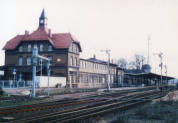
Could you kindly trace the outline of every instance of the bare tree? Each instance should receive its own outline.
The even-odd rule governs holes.
[[[136,65],[135,61],[131,61],[128,63],[128,67],[126,68],[131,69],[136,69]]]
[[[139,54],[135,54],[134,57],[135,65],[136,69],[139,69],[140,70],[145,61],[145,57]]]
[[[128,64],[127,60],[123,58],[120,58],[117,62],[118,66],[121,68],[126,69]]]
[[[127,67],[129,69],[134,69],[141,70],[142,66],[143,65],[145,61],[145,57],[139,54],[135,54],[134,57],[134,59],[128,62]]]
[[[124,58],[120,58],[117,62],[118,66],[124,69],[134,69],[141,70],[142,66],[145,62],[145,57],[144,56],[139,54],[135,54],[134,57],[134,59],[133,60],[129,60],[129,61]]]

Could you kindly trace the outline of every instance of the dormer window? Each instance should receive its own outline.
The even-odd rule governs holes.
[[[21,46],[19,46],[19,52],[23,52],[23,47]]]
[[[40,52],[44,51],[43,50],[43,44],[40,44]]]
[[[31,52],[31,44],[28,44],[28,52]]]
[[[48,51],[52,51],[52,46],[50,45],[48,45]]]

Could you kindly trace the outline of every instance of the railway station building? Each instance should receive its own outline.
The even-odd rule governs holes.
[[[64,87],[71,85],[77,88],[91,88],[95,87],[97,88],[106,86],[106,78],[108,69],[107,68],[107,62],[100,60],[96,59],[96,57],[85,59],[80,58],[80,54],[82,50],[80,43],[72,34],[68,33],[52,33],[52,30],[47,27],[47,18],[44,9],[39,18],[39,26],[34,32],[30,33],[27,31],[21,35],[17,35],[8,41],[5,45],[3,49],[5,52],[5,65],[0,67],[1,70],[4,70],[4,80],[11,81],[13,85],[21,82],[22,80],[25,84],[29,84],[32,80],[32,66],[33,62],[32,53],[34,47],[38,47],[38,54],[49,58],[51,63],[50,68],[51,69],[50,84],[51,87],[55,87],[57,85]],[[37,77],[36,77],[38,81],[36,82],[38,87],[47,87],[47,74],[46,61],[41,59],[37,59]],[[118,68],[116,64],[111,63],[109,68],[110,72],[110,76],[111,86],[116,84],[119,80],[120,84],[123,79],[123,73],[117,71],[123,71]]]

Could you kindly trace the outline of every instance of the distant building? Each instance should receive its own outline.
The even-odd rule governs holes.
[[[44,10],[43,10],[39,19],[39,24],[38,29],[31,33],[25,30],[25,34],[16,36],[7,42],[3,49],[5,52],[5,65],[0,68],[4,70],[4,80],[13,80],[14,76],[13,71],[16,70],[16,75],[15,79],[18,81],[32,81],[32,66],[33,62],[32,55],[33,48],[36,46],[38,47],[38,51],[40,55],[47,57],[51,60],[51,77],[53,77],[52,82],[51,80],[51,85],[55,86],[57,84],[62,84],[62,86],[69,86],[71,82],[73,87],[101,87],[106,86],[107,64],[105,61],[102,61],[95,58],[87,59],[81,59],[80,54],[82,50],[80,42],[69,33],[52,33],[51,29],[47,29],[47,18],[45,14]],[[37,63],[37,76],[47,76],[46,61],[38,59]],[[117,65],[110,63],[110,71],[111,77],[110,76],[111,84],[117,83],[118,78],[117,71]],[[123,75],[119,75],[119,81],[122,81],[121,76]],[[41,80],[40,85],[40,88],[43,84]],[[40,71],[42,67],[42,72]],[[41,79],[37,80],[40,81]]]
[[[159,85],[163,84],[166,85],[168,84],[168,81],[174,79],[173,77],[169,77],[169,76],[162,75],[162,84],[161,82],[161,75],[154,73],[151,72],[151,68],[149,64],[145,64],[143,65],[141,70],[139,69],[128,69],[124,70],[124,86],[144,86],[142,85],[146,86],[157,85],[157,84]]]

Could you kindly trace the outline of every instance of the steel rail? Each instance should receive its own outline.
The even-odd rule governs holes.
[[[69,110],[69,112],[60,112],[61,114],[58,113],[54,114],[56,113],[46,115],[42,117],[42,116],[37,117],[33,118],[27,120],[27,119],[17,121],[19,120],[13,121],[15,122],[34,122],[40,120],[40,122],[43,118],[44,120],[44,117],[49,119],[49,117],[54,117],[54,115],[58,115],[57,116],[61,115],[62,116],[67,115],[71,115],[72,113],[76,114],[78,112],[81,112],[80,114],[81,115],[84,113],[88,112],[88,110],[94,109],[92,110],[96,109],[90,106],[87,106],[90,108],[82,109],[84,112],[82,112],[81,111],[81,110],[78,109],[73,111]],[[111,106],[115,104],[119,104],[125,103],[129,101],[127,100],[128,101],[123,101],[118,103],[114,103],[116,102],[114,100],[112,104],[105,104],[104,106],[108,106],[110,105]],[[102,108],[103,107],[103,104],[101,107],[100,105],[96,108],[100,108],[98,107]],[[134,95],[130,95],[131,97],[130,101],[131,99],[132,101],[133,96]],[[144,94],[142,93],[140,96],[141,96]]]
[[[40,103],[29,105],[17,106],[13,107],[5,108],[0,109],[0,115],[4,115],[16,113],[21,112],[28,112],[26,111],[30,112],[28,111],[42,110],[50,108],[49,109],[52,107],[48,105],[50,104],[48,103],[51,103],[51,105],[55,105],[55,103],[59,104],[59,100],[54,101],[56,102],[49,101],[51,102],[46,102]],[[121,93],[119,93],[119,95],[123,95],[122,94],[124,95],[126,93],[136,92],[141,90],[143,91],[151,88],[152,89],[154,88],[152,87],[148,87],[146,88],[141,88],[137,89],[125,90],[121,91]],[[106,96],[104,97],[108,96],[106,97],[110,96],[113,96],[113,94],[117,94],[116,96],[118,96],[118,93],[119,92],[113,92],[111,93],[104,93],[99,95],[97,94],[93,96],[89,96],[85,98],[88,99],[86,98],[91,98],[101,96]],[[73,102],[74,101],[78,99],[73,99],[65,101],[65,103]],[[83,98],[81,99],[86,99],[84,98]],[[52,106],[53,108],[55,107],[53,106]]]

